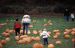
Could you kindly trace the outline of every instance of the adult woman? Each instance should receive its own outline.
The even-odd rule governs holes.
[[[26,30],[26,35],[28,31],[28,27],[31,22],[30,16],[28,15],[24,15],[22,19],[23,29],[23,34],[24,36]]]

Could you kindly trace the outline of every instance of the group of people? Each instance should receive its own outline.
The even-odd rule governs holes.
[[[20,36],[20,30],[23,25],[23,35],[27,34],[25,35],[27,35],[28,29],[29,24],[30,26],[31,20],[31,19],[29,15],[24,15],[20,24],[18,17],[16,20],[14,24],[14,28],[16,36],[19,34]],[[42,33],[39,35],[42,36],[44,44],[44,45],[48,44],[48,37],[50,37],[50,36],[47,31],[46,29],[43,29]],[[74,20],[74,13],[72,11],[71,15],[68,9],[66,9],[64,13],[64,16],[67,21],[69,21],[70,16],[72,20],[73,22]],[[21,24],[22,22],[22,26]],[[26,32],[26,33],[25,34],[25,32]]]
[[[27,36],[28,28],[29,24],[30,26],[31,20],[29,15],[24,15],[22,19],[21,23],[20,22],[18,18],[16,20],[14,24],[14,28],[16,36],[19,34],[20,36],[20,30],[23,25],[23,36],[25,33],[25,31]],[[48,37],[51,35],[48,34],[46,29],[43,29],[42,33],[39,35],[42,36],[44,44],[44,45],[48,44]],[[22,23],[22,26],[21,24]]]
[[[28,29],[29,24],[30,26],[31,20],[29,15],[24,15],[22,19],[21,23],[20,22],[18,18],[16,20],[14,24],[14,29],[17,37],[18,34],[20,34],[20,30],[23,25],[23,36],[25,33],[25,31],[27,35]],[[22,26],[21,24],[22,23]]]
[[[72,12],[67,8],[66,7],[64,14],[64,18],[65,16],[66,21],[69,21],[70,17],[71,19],[74,23],[74,19],[75,19],[73,11]]]

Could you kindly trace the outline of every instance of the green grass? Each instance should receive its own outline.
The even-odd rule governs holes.
[[[37,21],[34,23],[30,23],[34,25],[33,28],[30,28],[31,33],[33,29],[34,30],[42,30],[43,28],[47,28],[47,30],[52,32],[51,37],[49,37],[49,42],[54,44],[55,46],[55,48],[73,48],[73,44],[71,40],[72,36],[73,38],[72,34],[70,39],[64,39],[63,36],[64,29],[69,28],[74,28],[75,26],[75,21],[73,22],[70,20],[69,22],[65,21],[63,17],[57,17],[43,18],[31,17],[32,21],[35,20]],[[3,48],[32,48],[32,46],[35,42],[30,43],[32,44],[17,44],[14,38],[15,36],[14,32],[13,34],[10,35],[11,41],[9,41],[5,46],[4,44]],[[3,37],[1,33],[5,31],[6,28],[13,29],[14,18],[10,17],[8,17],[10,22],[9,24],[5,25],[1,28],[0,29],[0,40],[4,39],[6,37]],[[62,44],[60,45],[55,44],[55,39],[53,39],[53,30],[56,30],[54,29],[59,29],[61,32],[61,36],[60,34],[59,38],[62,42]],[[52,20],[50,21],[54,24],[49,26],[44,27],[43,24],[48,22],[48,20]],[[4,23],[6,20],[6,18],[1,18],[0,21],[0,23]],[[40,36],[38,35],[30,34],[30,36]],[[45,45],[44,48],[47,48],[47,45]],[[42,41],[43,43],[42,38],[40,42],[42,43]],[[20,20],[21,20],[21,19],[19,16]]]

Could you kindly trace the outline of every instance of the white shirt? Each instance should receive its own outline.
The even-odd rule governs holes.
[[[42,36],[44,38],[48,38],[48,36],[51,36],[46,32],[48,31],[44,31],[39,35]]]
[[[29,18],[23,18],[22,21],[22,23],[31,23],[31,19]]]
[[[71,17],[72,18],[74,18],[74,14],[72,12]]]

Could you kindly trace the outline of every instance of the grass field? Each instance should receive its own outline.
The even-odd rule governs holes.
[[[64,30],[67,29],[75,28],[75,20],[73,23],[71,20],[68,22],[64,20],[64,17],[57,17],[51,16],[53,17],[47,17],[49,18],[43,17],[44,18],[31,17],[32,21],[32,23],[30,23],[34,26],[31,28],[29,28],[30,32],[32,32],[32,30],[42,30],[43,28],[47,28],[47,30],[51,32],[51,37],[48,38],[50,39],[48,39],[51,44],[52,42],[55,46],[55,48],[73,48],[73,44],[71,40],[73,37],[70,33],[70,38],[68,39],[64,39],[63,34]],[[15,38],[15,33],[14,33],[10,35],[10,39],[12,39],[4,45],[3,44],[3,48],[32,48],[33,44],[37,42],[35,41],[29,44],[17,44]],[[9,19],[9,24],[5,25],[4,26],[0,28],[0,40],[4,39],[6,38],[2,35],[2,31],[3,33],[7,28],[12,29],[13,29],[14,18],[12,17],[8,17]],[[54,36],[53,31],[54,30],[56,29],[59,29],[61,33],[61,34],[58,39],[61,40],[62,44],[60,45],[55,44],[56,39],[53,38],[53,34]],[[7,18],[0,18],[0,23],[5,23]],[[44,26],[43,25],[47,23],[48,23],[49,19],[51,21],[52,25]],[[32,34],[28,35],[31,36],[39,36],[39,34],[36,35]],[[44,45],[44,48],[48,48],[47,45]],[[35,24],[34,22],[33,24],[33,20],[36,20]],[[42,42],[42,38],[40,42],[43,44]],[[21,21],[21,17],[19,17],[20,19]]]

